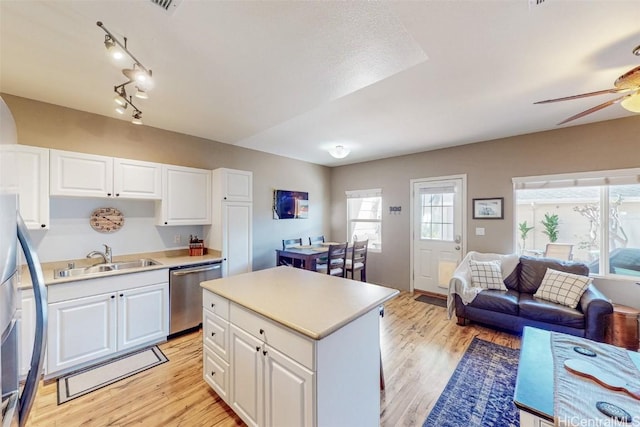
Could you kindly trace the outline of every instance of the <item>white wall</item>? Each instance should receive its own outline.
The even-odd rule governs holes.
[[[114,257],[121,255],[188,247],[189,234],[203,238],[203,226],[155,226],[155,201],[141,200],[68,198],[52,197],[50,201],[50,230],[34,230],[30,232],[41,262],[49,262],[83,258],[93,250],[104,251],[102,244],[106,244],[112,247]],[[91,212],[98,207],[114,207],[120,210],[125,218],[124,226],[115,233],[101,233],[94,230],[89,223]],[[173,243],[176,235],[181,235],[181,243]]]

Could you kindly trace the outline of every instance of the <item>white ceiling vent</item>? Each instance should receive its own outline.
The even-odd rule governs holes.
[[[162,8],[166,11],[172,14],[182,2],[184,0],[151,0],[151,2]]]

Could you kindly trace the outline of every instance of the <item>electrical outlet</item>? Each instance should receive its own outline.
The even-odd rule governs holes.
[[[178,234],[174,236],[174,243],[178,243],[178,245],[181,241],[181,235]]]

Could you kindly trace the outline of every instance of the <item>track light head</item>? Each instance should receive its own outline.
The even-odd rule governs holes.
[[[123,105],[118,105],[115,109],[116,112],[120,114],[124,114],[127,108],[127,104],[126,103]]]
[[[141,99],[148,99],[148,95],[147,92],[139,87],[136,87],[137,90],[135,94],[135,97]]]
[[[133,117],[132,122],[132,124],[141,125],[143,124],[141,117],[142,116],[142,112],[138,110],[135,110],[132,116]]]

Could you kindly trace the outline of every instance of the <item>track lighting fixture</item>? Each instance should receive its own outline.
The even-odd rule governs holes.
[[[131,83],[135,83],[136,91],[135,96],[139,99],[148,99],[147,91],[153,88],[152,70],[148,69],[137,60],[127,48],[127,38],[123,37],[124,43],[120,42],[99,20],[96,24],[106,32],[104,44],[110,55],[115,59],[122,59],[126,54],[134,61],[133,66],[129,68],[122,69],[123,75],[127,78],[126,82],[114,87],[114,92],[117,94],[113,101],[117,104],[116,112],[120,114],[124,114],[129,104],[133,108],[132,123],[138,125],[142,124],[142,111],[132,103],[132,96],[128,95],[126,91],[126,86]]]

